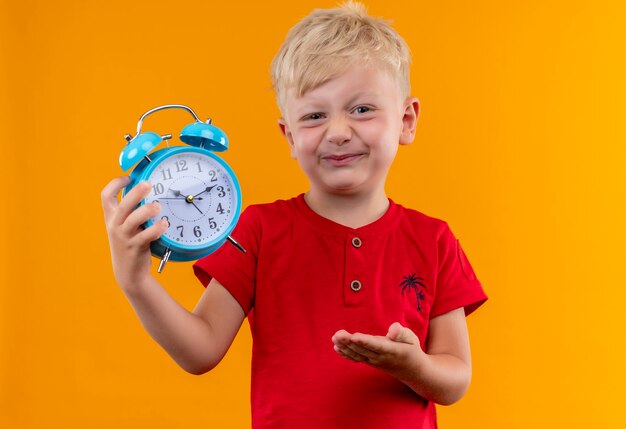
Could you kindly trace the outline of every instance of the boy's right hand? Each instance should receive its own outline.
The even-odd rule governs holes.
[[[149,194],[151,187],[148,182],[140,182],[118,204],[117,197],[122,188],[130,184],[130,178],[127,176],[114,179],[101,192],[102,204],[110,246],[114,274],[118,283],[124,290],[138,285],[150,275],[151,258],[150,243],[160,237],[167,229],[168,225],[166,220],[162,220],[144,230],[142,224],[159,213],[160,207],[158,203],[145,204],[136,209],[137,205]]]

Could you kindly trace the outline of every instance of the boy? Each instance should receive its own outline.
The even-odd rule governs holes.
[[[166,231],[165,221],[142,231],[140,225],[160,210],[155,204],[133,209],[150,190],[149,183],[136,186],[118,205],[115,197],[128,179],[115,179],[102,192],[115,276],[148,332],[185,370],[198,375],[210,370],[222,359],[246,316],[253,334],[252,385],[253,428],[436,428],[435,403],[450,404],[461,398],[470,383],[471,362],[465,317],[487,299],[463,252],[446,223],[393,203],[384,192],[385,179],[399,145],[412,142],[419,111],[417,98],[409,96],[409,51],[401,37],[384,21],[369,17],[361,5],[349,2],[339,9],[315,11],[292,29],[272,64],[272,78],[282,116],[278,123],[294,157],[310,180],[309,192],[289,200],[247,207],[232,235],[247,249],[246,255],[227,245],[193,265],[197,276],[207,288],[192,313],[176,303],[150,274],[149,243]]]

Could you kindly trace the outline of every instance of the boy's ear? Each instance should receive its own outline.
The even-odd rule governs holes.
[[[399,143],[403,145],[408,145],[414,140],[415,132],[420,110],[419,102],[416,97],[408,97],[404,103],[404,111],[402,121],[402,134],[401,132]]]
[[[294,148],[293,136],[287,124],[285,119],[281,117],[278,121],[279,129],[286,139],[289,145],[290,149],[291,157],[295,159],[296,158]]]

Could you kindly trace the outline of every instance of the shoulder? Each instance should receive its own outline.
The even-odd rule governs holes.
[[[287,199],[279,199],[272,202],[252,204],[247,207],[246,210],[251,210],[258,213],[263,214],[273,214],[287,211],[292,209],[295,205],[298,197]]]
[[[297,197],[285,200],[281,199],[273,202],[253,204],[247,206],[242,215],[253,216],[262,221],[268,221],[284,219],[285,216],[289,216],[294,211]]]
[[[399,204],[394,203],[397,207],[401,228],[407,228],[410,233],[422,236],[426,235],[435,239],[439,238],[446,235],[451,234],[450,228],[447,222],[441,219],[424,214],[424,213],[414,209],[405,207]]]
[[[248,205],[241,214],[240,223],[251,224],[262,230],[283,230],[294,222],[298,196],[293,198],[284,200],[277,200],[273,202]]]

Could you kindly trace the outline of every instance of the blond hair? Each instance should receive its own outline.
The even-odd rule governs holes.
[[[348,1],[333,9],[317,9],[297,23],[288,33],[286,38],[271,64],[271,76],[279,107],[284,114],[284,98],[287,91],[292,89],[297,97],[339,75],[354,63],[363,64],[373,64],[387,70],[396,78],[404,97],[410,94],[410,81],[409,70],[411,58],[409,48],[403,39],[386,20],[370,17],[364,5],[354,1]]]

